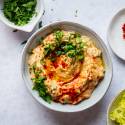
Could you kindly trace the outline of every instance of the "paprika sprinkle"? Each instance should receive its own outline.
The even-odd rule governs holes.
[[[125,38],[125,22],[122,26],[123,38],[124,40]]]

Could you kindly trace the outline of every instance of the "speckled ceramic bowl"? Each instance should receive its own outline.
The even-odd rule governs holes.
[[[122,94],[125,93],[125,90],[122,90],[113,100],[109,105],[107,113],[107,125],[117,125],[117,124],[113,122],[110,118],[110,112],[114,109],[115,109],[120,99]]]
[[[41,104],[45,106],[50,109],[57,111],[64,112],[76,112],[84,110],[94,105],[98,102],[100,101],[107,91],[109,87],[112,77],[112,65],[111,58],[107,49],[107,48],[102,40],[95,32],[88,28],[79,24],[71,22],[63,21],[64,22],[59,22],[53,23],[49,25],[43,27],[33,34],[29,39],[26,45],[23,50],[21,62],[21,73],[24,80],[28,89],[35,99]],[[101,82],[95,89],[90,98],[85,100],[80,103],[76,105],[63,105],[59,103],[52,102],[50,105],[41,98],[39,96],[37,92],[32,90],[33,83],[32,82],[29,75],[27,61],[29,55],[28,54],[29,51],[34,48],[38,45],[38,42],[36,42],[36,39],[40,36],[44,37],[45,36],[50,33],[55,29],[58,29],[56,28],[64,29],[62,30],[74,31],[78,32],[83,35],[87,35],[88,36],[94,40],[97,47],[101,49],[103,58],[105,63],[105,66],[106,70],[104,79]]]

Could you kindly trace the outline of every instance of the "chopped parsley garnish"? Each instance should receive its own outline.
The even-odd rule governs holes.
[[[56,53],[57,57],[58,56],[62,55],[63,52],[61,50],[57,50]]]
[[[50,57],[50,59],[53,63],[56,59],[56,57]]]
[[[64,34],[63,33],[61,30],[58,30],[54,32],[55,37],[58,42],[60,42],[61,41]]]
[[[34,78],[32,79],[34,83],[33,90],[37,90],[39,94],[39,96],[43,98],[46,102],[51,103],[52,97],[51,96],[47,91],[46,87],[44,83],[44,80],[47,78],[43,77],[38,77],[40,78]]]
[[[35,13],[36,3],[37,5],[37,0],[4,0],[4,6],[3,10],[4,14],[8,20],[9,20],[15,24],[21,26],[27,24],[36,12]]]
[[[53,44],[49,44],[45,46],[44,51],[44,55],[47,56],[51,54],[51,52],[55,50],[55,46]]]
[[[36,66],[36,64],[34,64],[30,70],[31,72],[32,70],[35,76],[35,78],[32,78],[33,84],[34,82],[33,90],[39,91],[38,92],[40,97],[41,97],[46,101],[49,103],[51,103],[52,98],[50,94],[48,92],[44,83],[44,81],[47,79],[44,77],[40,76],[40,73],[42,73],[42,70],[38,69]]]
[[[52,98],[50,94],[48,92],[44,83],[44,81],[47,79],[45,77],[41,77],[40,74],[41,72],[42,74],[42,70],[37,68],[35,63],[30,70],[33,71],[33,72],[35,76],[35,78],[32,78],[32,80],[34,83],[33,90],[39,91],[38,92],[40,97],[41,97],[46,101],[49,103],[51,103]]]
[[[81,38],[81,35],[77,33],[71,33],[68,39],[70,41],[66,42],[68,41],[63,41],[64,32],[60,30],[58,30],[54,32],[55,40],[55,44],[49,44],[45,45],[44,49],[44,53],[45,57],[50,57],[48,58],[52,61],[55,61],[56,59],[55,57],[66,54],[67,56],[68,54],[68,57],[72,58],[76,58],[77,60],[82,61],[84,58],[84,45]]]

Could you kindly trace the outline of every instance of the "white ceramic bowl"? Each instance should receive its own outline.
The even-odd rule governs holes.
[[[125,48],[125,39],[123,39],[123,34],[122,27],[124,23],[125,25],[125,8],[122,9],[115,14],[115,15],[112,19],[109,26],[107,34],[107,39],[110,46],[114,53],[123,60],[125,60],[125,50],[124,52]]]
[[[107,49],[103,41],[102,40],[95,32],[88,28],[79,24],[71,22],[63,21],[65,22],[57,22],[44,27],[40,29],[31,36],[28,41],[25,47],[24,48],[22,55],[21,64],[21,73],[24,80],[30,92],[37,101],[50,109],[57,111],[64,112],[76,112],[84,110],[94,105],[99,101],[100,101],[105,94],[108,89],[109,86],[112,78],[112,67],[111,58]],[[92,38],[95,42],[96,46],[102,50],[102,54],[105,64],[105,66],[106,70],[104,79],[101,82],[94,91],[89,99],[87,99],[76,105],[63,105],[59,103],[52,102],[50,105],[41,98],[39,96],[37,92],[32,90],[32,86],[33,84],[31,80],[30,79],[27,62],[28,56],[28,51],[29,51],[37,46],[38,42],[37,44],[36,39],[40,36],[44,37],[45,36],[49,33],[50,33],[55,29],[56,29],[59,28],[65,30],[75,31],[80,33],[81,34],[86,35]]]
[[[109,105],[107,112],[107,125],[117,125],[117,124],[113,122],[110,118],[110,116],[109,116],[111,111],[116,107],[122,94],[125,93],[125,90],[122,90],[113,100]]]
[[[0,0],[0,20],[8,26],[14,29],[22,30],[23,31],[27,32],[31,32],[37,23],[40,19],[44,11],[44,1],[42,0],[37,0],[36,10],[37,14],[37,16],[33,16],[31,20],[30,19],[29,23],[23,26],[18,26],[11,22],[4,16],[3,9],[3,1],[5,0]]]

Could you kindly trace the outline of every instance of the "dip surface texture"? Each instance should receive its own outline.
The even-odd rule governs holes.
[[[38,79],[40,84],[40,79],[42,79],[42,84],[44,84],[44,89],[41,91],[38,85],[36,90],[39,90],[39,94],[45,101],[50,100],[51,100],[62,103],[63,104],[76,104],[85,99],[89,98],[91,95],[96,86],[98,85],[99,81],[103,79],[105,71],[101,50],[97,48],[94,44],[93,40],[87,36],[83,36],[75,32],[71,31],[67,31],[57,30],[50,34],[45,37],[37,47],[32,50],[32,52],[29,57],[28,62],[30,75],[35,87],[36,83],[38,83]]]

